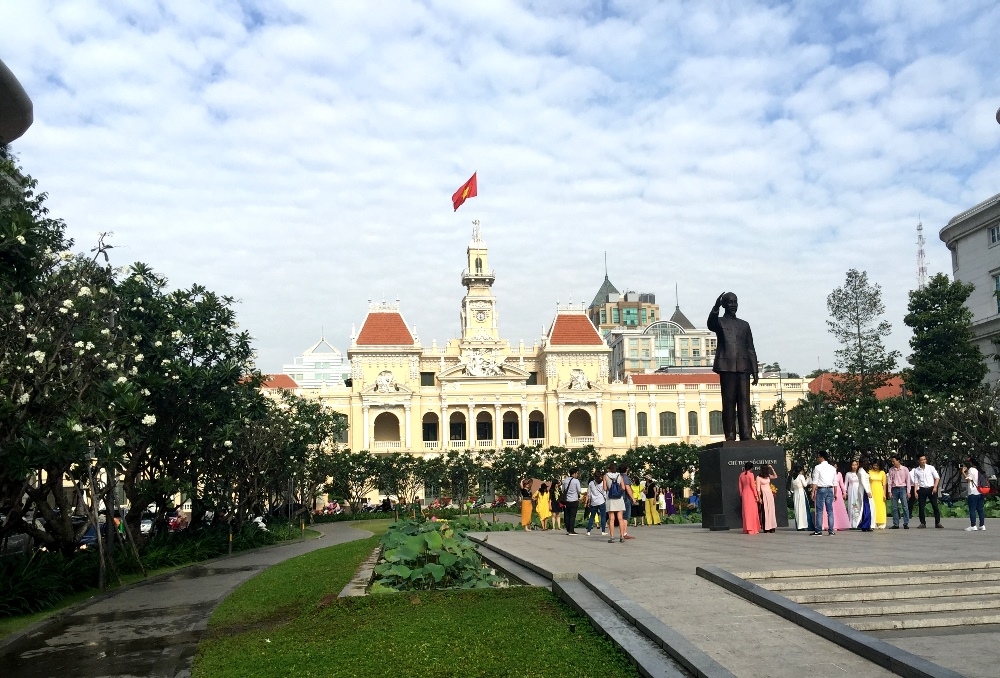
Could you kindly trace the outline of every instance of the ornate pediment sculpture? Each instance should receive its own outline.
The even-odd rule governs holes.
[[[595,387],[592,382],[588,380],[584,371],[580,369],[573,369],[571,375],[570,381],[562,387],[569,389],[570,390],[589,390]]]
[[[391,371],[385,370],[377,374],[375,391],[379,393],[389,393],[398,391],[398,386],[395,382],[394,376]]]
[[[496,349],[473,349],[463,353],[459,363],[464,364],[464,371],[467,376],[480,377],[497,377],[504,376],[503,364],[506,358]]]

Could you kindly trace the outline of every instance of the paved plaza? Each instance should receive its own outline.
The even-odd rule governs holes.
[[[180,678],[190,675],[191,662],[210,615],[217,604],[237,586],[272,565],[316,549],[368,537],[371,533],[350,527],[346,522],[313,526],[323,537],[276,546],[181,569],[152,583],[135,587],[85,606],[69,616],[65,625],[32,639],[32,644],[17,655],[0,657],[0,676],[17,676],[21,678],[51,678],[55,676],[94,678],[108,676],[164,676]]]
[[[489,543],[555,573],[593,572],[601,575],[736,675],[746,678],[808,676],[819,678],[850,675],[870,677],[895,675],[859,656],[733,594],[694,574],[697,566],[714,565],[736,573],[779,570],[989,561],[1000,557],[1000,524],[983,532],[965,532],[967,519],[944,519],[945,529],[914,529],[884,530],[871,533],[840,532],[833,536],[812,536],[808,533],[782,529],[773,534],[745,535],[738,531],[712,532],[694,524],[631,528],[632,541],[610,544],[595,531],[593,536],[570,537],[560,532],[490,532]],[[1000,624],[972,627],[936,628],[873,634],[885,641],[971,678],[995,678],[1000,672]],[[980,602],[988,607],[997,596],[987,596]]]

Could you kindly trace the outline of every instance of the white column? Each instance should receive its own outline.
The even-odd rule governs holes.
[[[659,423],[657,415],[657,406],[655,394],[651,394],[649,401],[649,432],[651,437],[658,437],[662,434],[659,430]]]
[[[680,394],[678,396],[678,413],[677,432],[679,437],[684,438],[687,436],[687,419],[685,409],[684,395]]]
[[[565,408],[563,402],[559,402],[558,405],[559,427],[559,435],[560,445],[566,445],[566,427]]]
[[[494,447],[498,450],[502,445],[502,434],[503,432],[501,414],[501,406],[499,402],[494,405],[495,409],[494,424]]]
[[[519,422],[519,431],[521,442],[522,444],[527,445],[528,439],[528,411],[526,402],[522,402],[521,407],[521,416]]]
[[[371,447],[371,437],[369,407],[368,405],[363,405],[363,418],[364,430],[363,439],[364,449],[369,450]]]
[[[603,442],[603,427],[602,404],[602,400],[599,399],[596,404],[597,421],[596,424],[596,442],[599,447]]]
[[[699,434],[702,436],[708,436],[709,434],[707,411],[707,401],[706,396],[702,394],[699,401],[700,413],[700,421],[701,419]]]
[[[468,418],[466,438],[466,443],[468,448],[472,448],[474,446],[475,434],[475,427],[476,429],[474,414],[474,403],[470,402],[468,405]]]
[[[411,407],[408,403],[404,405],[405,429],[405,450],[412,450],[411,437]]]
[[[447,447],[447,442],[449,438],[450,426],[448,419],[448,406],[446,403],[442,403],[441,408],[441,421],[439,425],[439,436],[441,448],[443,449]]]

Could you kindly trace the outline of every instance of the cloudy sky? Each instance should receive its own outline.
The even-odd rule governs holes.
[[[906,352],[905,304],[916,281],[916,223],[926,225],[930,271],[950,271],[950,258],[936,234],[951,216],[1000,191],[1000,129],[993,116],[1000,103],[1000,6],[995,2],[896,1],[779,3],[723,2],[527,2],[450,0],[417,2],[161,2],[0,0],[0,55],[35,101],[35,125],[13,146],[82,250],[103,230],[114,230],[119,263],[144,260],[180,287],[197,282],[240,299],[241,321],[256,337],[262,369],[273,372],[324,334],[346,351],[352,323],[361,325],[369,299],[398,299],[426,345],[457,335],[461,271],[474,217],[481,219],[497,281],[502,333],[512,341],[537,339],[558,302],[590,300],[603,280],[605,250],[611,280],[619,287],[654,293],[669,312],[677,282],[682,309],[700,326],[720,291],[737,291],[761,358],[801,372],[832,363],[833,342],[826,329],[825,297],[854,266],[881,285],[893,332],[887,344]],[[480,196],[453,213],[449,195],[477,170]]]

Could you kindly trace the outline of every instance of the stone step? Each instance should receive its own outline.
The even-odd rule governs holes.
[[[973,626],[985,624],[1000,624],[1000,611],[992,610],[970,610],[960,614],[952,612],[930,612],[908,617],[899,616],[880,618],[839,618],[840,621],[857,630],[865,632],[872,631],[903,630],[963,626]]]
[[[551,589],[551,580],[519,564],[486,545],[479,545],[478,551],[485,562],[498,571],[506,575],[512,582],[530,586],[536,586]]]
[[[973,562],[940,563],[853,567],[764,571],[754,571],[742,573],[733,573],[737,576],[760,585],[760,580],[767,579],[802,577],[808,578],[815,577],[826,577],[848,575],[864,575],[869,574],[880,575],[911,572],[924,572],[991,569],[1000,568],[1000,561],[977,561]]]
[[[884,602],[888,600],[897,600],[968,596],[989,596],[1000,594],[1000,585],[972,586],[959,587],[953,586],[938,585],[916,588],[893,590],[857,590],[851,589],[832,592],[797,594],[781,593],[784,597],[796,603],[809,604],[855,602]]]
[[[835,604],[812,605],[813,608],[829,617],[858,617],[892,615],[917,615],[933,612],[975,612],[986,609],[1000,610],[1000,595],[971,597],[967,596],[925,599],[914,599],[909,603],[879,604],[856,606],[847,606]]]
[[[947,574],[930,573],[932,574],[911,573],[905,576],[901,575],[876,577],[872,576],[859,576],[841,580],[834,580],[830,578],[798,579],[791,581],[782,581],[764,580],[756,582],[760,587],[773,591],[802,591],[824,589],[841,589],[848,586],[853,589],[870,588],[874,587],[925,586],[931,584],[947,584],[980,582],[984,583],[993,582],[1000,584],[1000,570],[991,570],[984,572],[966,571]]]

